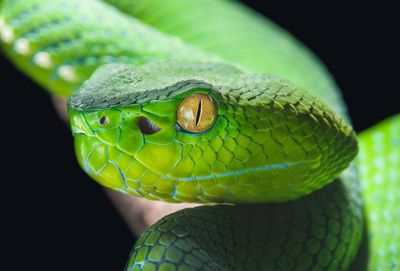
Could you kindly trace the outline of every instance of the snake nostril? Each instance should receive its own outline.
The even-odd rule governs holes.
[[[143,134],[150,135],[155,133],[159,131],[160,129],[158,126],[149,119],[145,117],[140,117],[138,123],[140,129]]]
[[[104,117],[101,117],[99,121],[100,125],[104,126],[105,125],[109,122],[108,118],[106,116],[102,116]]]

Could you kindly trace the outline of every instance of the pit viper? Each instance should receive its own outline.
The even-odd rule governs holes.
[[[283,29],[236,1],[209,0],[4,0],[0,2],[0,38],[3,52],[25,73],[54,94],[66,98],[77,159],[82,168],[96,181],[114,190],[153,200],[208,203],[200,207],[185,209],[165,217],[149,228],[136,242],[126,267],[128,271],[145,270],[175,271],[213,270],[400,270],[400,177],[398,166],[400,161],[400,116],[396,115],[356,137],[338,88],[324,65],[304,46]]]

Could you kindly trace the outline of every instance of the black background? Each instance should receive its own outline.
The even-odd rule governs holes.
[[[1,220],[3,239],[2,243],[15,270],[121,270],[135,240],[103,192],[102,188],[85,176],[75,161],[69,129],[58,119],[47,94],[29,79],[21,74],[0,54],[1,102],[1,116],[2,155],[5,160],[1,164],[2,216]],[[399,112],[397,93],[399,89],[398,78],[399,42],[394,40],[398,33],[399,21],[394,8],[383,3],[366,4],[331,2],[312,3],[285,1],[276,1],[272,4],[261,1],[244,1],[290,31],[312,49],[327,65],[342,89],[356,129],[360,131],[389,116]]]

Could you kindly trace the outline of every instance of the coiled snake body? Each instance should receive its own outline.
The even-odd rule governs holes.
[[[165,217],[147,230],[136,243],[126,270],[349,270],[398,270],[400,254],[399,211],[395,205],[400,202],[399,184],[400,120],[397,116],[360,135],[360,155],[356,162],[352,162],[357,153],[357,142],[335,83],[319,60],[285,31],[238,3],[219,0],[168,0],[164,1],[126,0],[88,1],[68,0],[12,0],[0,2],[0,36],[4,51],[23,71],[54,93],[68,98],[68,107],[78,161],[82,167],[93,179],[110,188],[149,199],[173,202],[197,202],[230,203],[186,209]]]

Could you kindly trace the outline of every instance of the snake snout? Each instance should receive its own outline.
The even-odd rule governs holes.
[[[79,134],[82,135],[90,135],[94,133],[87,123],[83,115],[78,113],[77,111],[71,111],[70,110],[69,115],[71,126],[71,128],[73,135]]]

